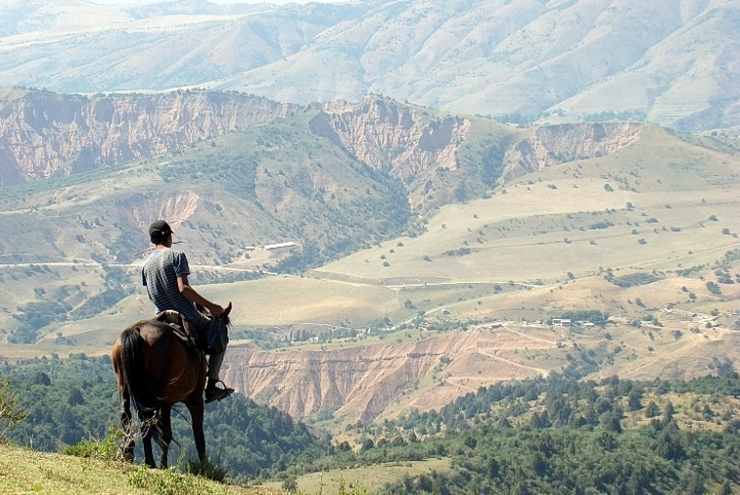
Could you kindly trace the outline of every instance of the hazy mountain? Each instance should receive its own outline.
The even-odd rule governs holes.
[[[245,91],[273,99],[304,104],[314,101],[359,100],[369,92],[456,112],[506,117],[518,121],[544,120],[555,122],[618,118],[651,121],[689,131],[740,125],[739,43],[736,34],[740,29],[740,6],[734,0],[581,0],[577,1],[509,0],[462,1],[414,0],[276,6],[267,4],[219,6],[202,0],[172,2],[136,7],[104,7],[77,0],[54,2],[12,0],[0,7],[0,84],[30,86],[65,92],[104,92],[126,90],[163,90],[185,86],[204,86]]]

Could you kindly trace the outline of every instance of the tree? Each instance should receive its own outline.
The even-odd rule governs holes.
[[[664,458],[668,460],[679,460],[684,458],[686,453],[683,444],[679,429],[674,422],[671,422],[663,431],[656,441],[656,452]]]
[[[656,403],[654,401],[650,401],[650,403],[646,406],[645,411],[645,417],[649,419],[657,416],[660,414],[660,410]]]
[[[361,451],[365,452],[375,447],[373,440],[369,438],[367,438],[362,442]]]
[[[675,414],[675,409],[671,401],[668,401],[665,406],[663,412],[663,423],[667,425],[667,424],[671,422],[674,414]]]
[[[622,432],[622,429],[620,421],[616,415],[612,411],[603,415],[602,420],[602,426],[604,430],[613,432],[618,434]]]
[[[285,492],[296,492],[298,488],[296,480],[293,476],[284,480],[282,486],[282,490]]]
[[[10,392],[10,383],[8,379],[4,379],[0,384],[0,440],[4,437],[5,433],[11,428],[25,419],[29,414],[18,405],[18,398],[14,393]]]
[[[533,457],[531,467],[533,472],[538,476],[542,476],[546,474],[548,469],[548,466],[547,462],[540,452],[535,451]]]
[[[613,406],[610,400],[605,397],[601,397],[596,404],[595,409],[598,414],[602,414],[611,410],[612,412]]]

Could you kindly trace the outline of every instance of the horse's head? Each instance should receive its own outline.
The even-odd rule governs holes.
[[[228,305],[224,310],[224,312],[217,318],[222,318],[225,325],[228,326],[231,324],[229,314],[232,309],[232,304],[230,301]],[[200,313],[204,313],[212,317],[212,315],[208,309],[196,303],[196,307]]]

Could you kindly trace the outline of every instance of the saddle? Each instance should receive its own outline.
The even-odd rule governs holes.
[[[182,316],[179,312],[172,310],[165,310],[156,315],[154,320],[168,324],[172,329],[174,335],[188,347],[195,351],[201,358],[205,355],[204,351],[200,345],[200,339],[190,324]]]

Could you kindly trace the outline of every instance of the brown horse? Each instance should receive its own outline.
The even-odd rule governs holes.
[[[125,329],[113,346],[112,355],[113,368],[116,374],[122,410],[120,416],[126,439],[122,448],[123,457],[133,461],[134,441],[129,432],[132,418],[131,405],[135,408],[142,423],[142,437],[146,464],[156,468],[151,443],[152,437],[161,448],[160,467],[166,468],[168,464],[168,450],[172,437],[170,417],[173,404],[183,401],[190,413],[196,448],[200,461],[207,461],[203,428],[204,408],[203,392],[206,382],[206,357],[188,346],[175,336],[169,324],[154,320],[145,320],[134,324]],[[229,325],[228,313],[231,308],[231,304],[220,318],[224,324]]]

